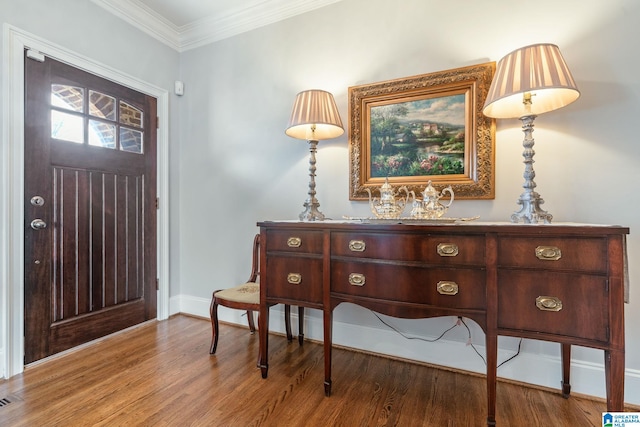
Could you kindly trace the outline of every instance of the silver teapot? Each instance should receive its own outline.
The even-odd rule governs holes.
[[[445,214],[449,207],[453,203],[454,197],[454,193],[450,185],[448,186],[439,193],[437,191],[432,185],[431,181],[428,181],[428,185],[422,193],[423,199],[419,200],[415,197],[415,193],[411,192],[413,200],[410,217],[414,219],[436,219],[441,217]],[[450,201],[446,204],[442,204],[440,200],[447,192],[450,196]]]
[[[369,201],[371,212],[379,219],[396,219],[400,218],[408,201],[410,195],[406,186],[399,187],[398,194],[389,183],[387,178],[385,178],[385,182],[379,189],[380,195],[380,199],[373,198],[369,188],[365,188],[369,196]],[[404,191],[405,195],[403,199],[400,192]]]

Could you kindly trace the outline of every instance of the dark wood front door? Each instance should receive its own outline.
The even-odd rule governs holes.
[[[25,54],[25,313],[25,364],[156,317],[156,99],[47,57],[42,61],[31,59]]]

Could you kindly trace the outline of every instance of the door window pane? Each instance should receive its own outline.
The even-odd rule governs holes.
[[[115,98],[110,96],[93,90],[89,90],[89,99],[90,103],[89,108],[89,113],[93,116],[104,118],[110,120],[116,120],[116,103]]]
[[[51,105],[60,108],[78,112],[83,112],[84,92],[83,88],[59,84],[51,84]]]
[[[135,153],[142,153],[143,133],[139,131],[122,127],[120,129],[120,150]]]
[[[144,117],[143,111],[124,99],[93,89],[64,84],[51,84],[51,134],[52,138],[83,144],[133,153],[142,154],[144,137],[143,124]]]
[[[89,145],[115,149],[116,147],[116,126],[112,124],[102,122],[95,120],[90,120],[89,125]]]
[[[51,110],[51,137],[56,139],[68,141],[76,143],[83,143],[84,141],[83,117],[76,115],[62,112],[55,110]]]
[[[142,128],[143,112],[135,107],[121,100],[119,104],[120,110],[119,120],[121,124]]]

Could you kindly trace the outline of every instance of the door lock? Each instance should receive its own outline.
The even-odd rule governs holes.
[[[45,202],[43,197],[39,196],[34,196],[30,199],[30,203],[34,206],[43,206]]]
[[[31,221],[31,227],[35,230],[43,229],[47,226],[46,222],[41,219],[33,219],[35,220]]]

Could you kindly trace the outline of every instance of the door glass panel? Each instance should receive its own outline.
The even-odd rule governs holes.
[[[120,101],[120,114],[119,119],[120,123],[131,126],[142,128],[143,112],[135,107],[123,101]]]
[[[62,112],[55,110],[51,110],[51,137],[56,139],[68,141],[76,143],[83,143],[84,141],[83,117],[76,115]]]
[[[93,116],[104,118],[110,120],[116,120],[116,103],[115,98],[110,96],[93,90],[89,90],[89,99],[90,103],[89,108],[89,113]]]
[[[122,127],[120,129],[120,150],[135,153],[142,153],[142,149],[143,133],[139,131]]]
[[[84,90],[83,88],[59,84],[51,84],[51,105],[57,107],[78,112],[83,112]]]
[[[89,145],[115,149],[116,147],[116,126],[112,124],[102,122],[95,120],[90,120],[89,125]]]

